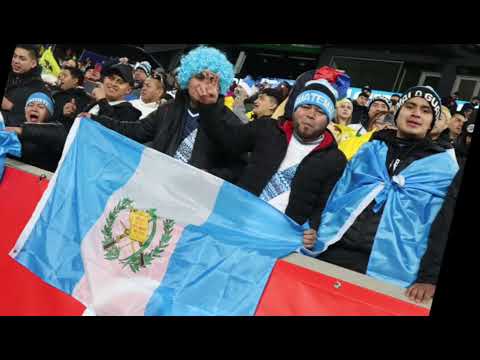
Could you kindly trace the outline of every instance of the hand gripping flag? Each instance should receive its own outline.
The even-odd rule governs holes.
[[[288,255],[301,245],[303,230],[301,226],[254,195],[216,177],[135,142],[88,119],[77,119],[71,130],[58,168],[36,209],[10,254],[15,259],[48,283],[73,296],[98,315],[253,315],[276,259]]]

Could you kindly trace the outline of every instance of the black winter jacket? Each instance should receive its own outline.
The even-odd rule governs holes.
[[[243,125],[236,126],[228,125],[226,121],[221,121],[230,114],[220,101],[213,105],[200,107],[200,113],[201,125],[210,138],[214,140],[223,151],[237,155],[251,152],[249,164],[236,184],[248,191],[258,196],[263,190],[280,166],[287,152],[288,144],[293,132],[292,122],[287,122],[281,127],[276,120],[268,118],[262,118]],[[346,158],[339,150],[332,134],[327,129],[323,142],[300,162],[292,182],[289,201],[285,214],[289,216],[299,224],[303,224],[308,220],[312,228],[318,228],[321,214],[331,191],[346,166]]]
[[[171,156],[175,154],[181,142],[183,129],[185,125],[185,116],[190,100],[185,90],[177,93],[175,100],[171,101],[160,107],[142,120],[133,122],[121,121],[104,116],[92,117],[97,121],[105,126],[141,143],[147,143],[152,148]],[[221,151],[214,145],[203,130],[199,127],[189,164],[198,168],[203,169],[230,182],[234,182],[243,169],[246,163],[246,159],[238,156],[232,156]],[[228,109],[224,121],[234,124],[241,124],[240,120]]]
[[[91,101],[91,99],[86,93],[83,88],[73,88],[68,90],[61,90],[53,93],[53,97],[55,104],[53,119],[54,122],[59,122],[63,124],[68,132],[71,127],[76,116],[87,109]],[[67,117],[63,115],[63,109],[66,103],[71,102],[74,98],[77,110],[71,117]]]
[[[428,247],[422,259],[418,275],[417,282],[424,283],[436,284],[439,276],[444,253],[449,235],[450,226],[452,222],[457,199],[463,175],[464,169],[462,166],[457,173],[450,187],[443,204],[437,216],[432,224],[429,236],[429,243],[433,245]]]
[[[10,72],[8,77],[4,95],[7,99],[13,103],[13,108],[9,111],[8,122],[9,120],[8,126],[20,126],[25,119],[24,113],[25,111],[25,107],[28,97],[32,94],[39,91],[48,92],[48,90],[45,84],[41,78],[41,70],[40,65],[25,74],[17,74]]]
[[[22,134],[19,138],[22,146],[22,156],[18,159],[23,162],[37,167],[46,170],[53,172],[56,170],[60,159],[67,135],[67,131],[63,125],[59,123],[50,123],[40,124],[24,123],[22,126],[23,130]]]
[[[98,115],[91,115],[91,119],[97,120],[100,118],[105,118],[107,121],[112,120],[116,121],[135,122],[139,120],[141,116],[141,111],[137,109],[129,102],[125,101],[115,105],[110,105],[106,99],[101,100],[96,102],[87,107],[86,111],[89,111],[97,105],[99,105],[99,110]]]
[[[362,273],[366,273],[370,255],[377,230],[383,213],[383,209],[376,213],[372,211],[376,202],[372,202],[357,218],[341,239],[332,245],[324,252],[318,256],[319,259]],[[406,141],[396,138],[396,130],[383,130],[375,133],[370,141],[377,140],[384,141],[388,147],[386,166],[391,177],[396,175],[416,160],[445,151],[442,147],[432,142],[429,138],[419,141]],[[446,241],[437,235],[448,231],[450,223],[437,217],[438,221],[437,225],[436,236],[431,236],[425,253],[422,259],[417,279],[417,283],[434,283],[439,273],[439,266],[431,266],[431,264],[440,264]],[[444,205],[447,212],[451,211],[452,201],[445,200]],[[455,187],[453,182],[450,189]]]

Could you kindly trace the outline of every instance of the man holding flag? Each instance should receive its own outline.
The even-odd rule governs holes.
[[[175,100],[160,107],[149,115],[137,122],[123,121],[106,117],[95,117],[94,119],[103,125],[141,143],[148,143],[152,148],[198,168],[203,169],[226,180],[233,182],[237,179],[245,164],[245,160],[240,157],[229,155],[219,150],[199,125],[200,120],[198,109],[201,96],[197,89],[209,86],[210,80],[203,71],[207,70],[219,76],[216,85],[221,94],[225,94],[228,90],[233,79],[233,66],[228,60],[225,55],[215,48],[205,47],[198,47],[190,52],[181,59],[181,64],[178,75],[181,89],[175,96]],[[229,109],[222,120],[234,124],[241,124],[241,122]]]
[[[323,67],[315,79],[305,84],[295,103],[292,121],[285,122],[281,127],[275,119],[265,118],[240,126],[230,126],[223,120],[227,111],[223,105],[217,90],[218,77],[213,74],[206,74],[211,80],[211,86],[196,88],[201,104],[200,109],[201,125],[210,138],[225,152],[239,155],[251,151],[250,163],[236,184],[251,192],[300,224],[309,223],[310,228],[304,232],[304,244],[308,249],[314,245],[321,212],[335,183],[340,177],[346,164],[345,156],[338,149],[333,136],[326,128],[328,124],[335,116],[335,103],[337,98],[345,95],[350,80],[347,75],[332,68]]]

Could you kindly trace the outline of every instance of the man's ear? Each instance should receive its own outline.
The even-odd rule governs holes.
[[[270,109],[271,111],[275,111],[276,107],[280,104],[277,104],[275,100],[269,99],[270,105]]]

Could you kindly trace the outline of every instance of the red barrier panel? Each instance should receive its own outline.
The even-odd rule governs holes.
[[[0,294],[0,315],[79,315],[83,313],[84,306],[68,295],[52,287],[12,259],[8,254],[13,247],[32,214],[48,184],[48,180],[44,179],[40,181],[40,177],[6,166],[3,180],[0,184],[0,226],[1,230],[0,251],[0,280],[2,287]]]
[[[0,294],[0,315],[81,315],[85,307],[73,298],[49,285],[8,256],[8,252],[11,250],[29,219],[48,184],[48,180],[40,180],[39,177],[17,169],[6,167],[3,181],[0,184],[0,226],[1,230],[0,251],[0,280],[3,288]],[[365,288],[314,271],[283,261],[278,261],[272,273],[255,315],[423,315],[428,315],[429,310]]]
[[[332,277],[280,260],[275,266],[260,302],[256,312],[257,316],[273,315],[280,316],[299,316],[303,315],[314,316],[367,316],[390,315],[404,315],[429,316],[429,310],[365,288],[347,282],[343,280]]]

